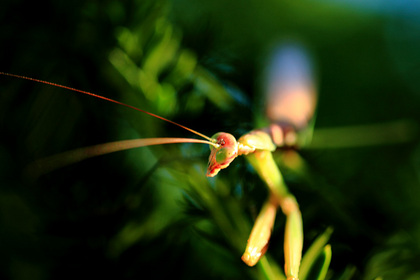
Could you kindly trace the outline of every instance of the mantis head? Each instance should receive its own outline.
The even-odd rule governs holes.
[[[218,145],[218,147],[210,146],[211,153],[210,153],[207,172],[206,176],[213,177],[218,174],[219,171],[229,166],[230,163],[237,157],[238,153],[238,143],[233,135],[228,133],[220,132],[212,136],[213,141]]]

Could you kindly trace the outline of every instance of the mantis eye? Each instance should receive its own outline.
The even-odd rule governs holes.
[[[224,139],[223,141],[224,135],[222,135],[227,133],[220,132],[215,134],[211,137],[211,138],[216,141],[216,143],[220,146],[224,146]],[[213,152],[215,150],[221,149],[219,148],[221,147],[217,148],[215,146],[209,145],[210,151]]]
[[[214,134],[211,138],[215,140],[216,142],[216,143],[221,147],[217,148],[210,146],[211,151],[215,150],[213,149],[221,150],[221,148],[234,147],[237,145],[237,142],[234,136],[228,133],[221,132]]]
[[[211,151],[209,158],[209,164],[207,174],[207,176],[212,177],[216,175],[221,169],[225,168],[236,158],[238,151],[238,144],[236,140],[232,134],[220,132],[215,134],[212,138],[214,142],[218,143],[218,147],[209,146]]]
[[[236,150],[235,147],[231,146],[232,147],[225,147],[220,149],[216,154],[216,162],[220,164],[223,164],[226,160],[230,158],[236,154]]]
[[[219,132],[221,133],[216,133],[212,138],[216,140],[218,145],[220,145],[220,147],[216,149],[217,148],[213,148],[212,152],[214,153],[215,151],[215,158],[216,162],[220,164],[224,164],[228,161],[230,162],[232,159],[232,157],[235,157],[237,152],[237,142],[235,138],[231,134],[227,133]]]

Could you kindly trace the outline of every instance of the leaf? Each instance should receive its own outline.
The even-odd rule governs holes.
[[[328,243],[324,248],[322,252],[318,255],[317,259],[313,262],[309,272],[307,276],[307,278],[300,278],[301,280],[305,279],[324,280],[327,274],[331,259],[332,254],[331,247]]]
[[[328,268],[331,257],[331,250],[330,245],[325,246],[330,237],[332,233],[332,228],[327,228],[327,230],[315,240],[305,254],[302,259],[299,275],[299,279],[303,280],[306,279],[324,279],[322,278],[313,278],[312,272],[318,265],[319,271],[318,269],[319,273],[323,272],[324,266]],[[323,263],[319,263],[322,259]]]

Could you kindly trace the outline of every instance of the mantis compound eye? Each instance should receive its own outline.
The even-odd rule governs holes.
[[[233,147],[225,147],[227,148],[222,148],[216,152],[216,156],[215,158],[217,163],[222,164],[227,160],[236,154],[235,148]]]
[[[210,146],[211,153],[209,159],[208,169],[207,172],[207,176],[212,177],[216,175],[222,169],[227,167],[236,157],[238,153],[238,144],[234,136],[228,133],[220,132],[213,135],[212,139],[214,139],[219,146],[217,148]]]
[[[220,147],[224,148],[229,147],[233,147],[237,145],[237,142],[234,136],[228,133],[222,132],[220,132],[215,134],[211,137]],[[214,149],[221,149],[219,148],[215,148],[214,146],[210,146],[211,151]]]

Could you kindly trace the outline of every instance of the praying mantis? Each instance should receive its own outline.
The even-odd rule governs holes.
[[[302,256],[303,233],[302,218],[297,200],[287,187],[272,154],[278,147],[287,149],[305,146],[311,135],[311,124],[314,120],[314,116],[317,100],[317,94],[311,60],[304,48],[298,45],[287,45],[275,50],[271,65],[267,70],[266,93],[266,114],[270,124],[245,134],[236,140],[233,135],[226,133],[217,133],[210,138],[202,134],[170,120],[112,99],[82,91],[76,90],[81,93],[86,94],[133,109],[178,126],[204,138],[206,140],[179,138],[157,138],[128,140],[102,144],[70,151],[36,161],[28,168],[30,176],[33,171],[39,176],[64,166],[95,156],[121,150],[144,146],[177,143],[201,143],[210,145],[210,152],[207,176],[212,177],[217,175],[221,170],[233,165],[234,158],[243,155],[256,172],[262,179],[261,185],[265,184],[268,188],[268,196],[261,208],[252,229],[248,232],[249,238],[241,258],[247,265],[252,266],[265,262],[264,255],[267,249],[276,216],[277,211],[282,211],[286,217],[286,223],[284,232],[284,254],[285,264],[284,269],[287,279],[307,279],[308,269]],[[381,131],[402,132],[391,134],[403,138],[382,137],[381,141],[387,140],[406,141],[407,137],[404,131],[410,131],[406,128],[394,130],[387,125],[383,127],[365,127],[360,133],[373,135],[381,137]],[[331,247],[325,244],[330,231],[321,237],[324,239],[320,247],[324,254],[324,264],[320,274],[325,276],[331,257]],[[0,73],[0,75],[26,79],[72,90],[74,89],[48,82],[6,73]],[[340,141],[344,146],[353,141],[350,136],[348,141]],[[315,147],[319,144],[319,140],[309,144]],[[323,279],[321,275],[318,279]],[[397,128],[402,126],[393,126]]]
[[[267,249],[278,208],[286,215],[285,236],[284,240],[285,274],[288,279],[309,279],[301,276],[304,265],[300,265],[301,260],[303,239],[302,218],[296,198],[290,193],[273,158],[272,153],[277,147],[290,148],[304,146],[310,135],[310,126],[312,122],[317,101],[317,97],[310,58],[300,46],[291,45],[278,49],[267,72],[267,107],[266,112],[268,118],[272,123],[259,129],[254,130],[244,135],[237,140],[231,134],[223,133],[216,133],[213,137],[209,137],[164,118],[126,104],[100,96],[84,92],[95,97],[104,99],[142,112],[179,126],[202,137],[207,140],[176,138],[158,138],[121,141],[83,148],[36,161],[29,170],[39,172],[38,176],[52,171],[66,165],[94,156],[120,150],[143,146],[185,142],[194,143],[204,143],[211,146],[207,176],[211,177],[216,175],[220,170],[228,167],[236,157],[243,155],[262,179],[262,184],[266,184],[268,188],[268,197],[255,221],[253,229],[249,232],[249,238],[241,259],[250,266],[264,262],[264,254]],[[325,257],[324,267],[328,267],[331,256],[331,247],[323,245],[324,254],[330,257]],[[6,73],[1,73],[2,76],[9,76],[27,79],[56,86],[60,85]],[[381,135],[378,130],[370,129],[374,134]],[[402,133],[394,134],[405,137]]]
[[[285,45],[276,50],[271,67],[268,71],[267,92],[267,116],[271,123],[268,127],[254,130],[244,135],[237,140],[230,133],[220,132],[210,137],[172,121],[141,109],[109,98],[57,84],[23,76],[0,72],[1,75],[29,80],[78,92],[121,105],[133,109],[178,126],[205,139],[203,140],[184,138],[150,138],[120,141],[96,145],[67,152],[37,161],[33,166],[41,166],[41,173],[48,173],[55,169],[95,156],[133,148],[154,145],[180,143],[201,143],[210,145],[210,153],[206,176],[214,177],[223,169],[227,168],[237,156],[244,155],[256,171],[269,190],[269,195],[258,216],[249,237],[242,259],[248,266],[254,266],[261,258],[267,249],[278,207],[286,215],[285,235],[284,240],[285,274],[288,280],[298,279],[302,252],[303,240],[302,218],[296,198],[290,193],[286,186],[281,173],[272,156],[272,152],[279,147],[288,147],[297,146],[302,143],[304,136],[301,132],[306,129],[314,114],[317,97],[313,76],[312,64],[309,57],[300,45]]]

